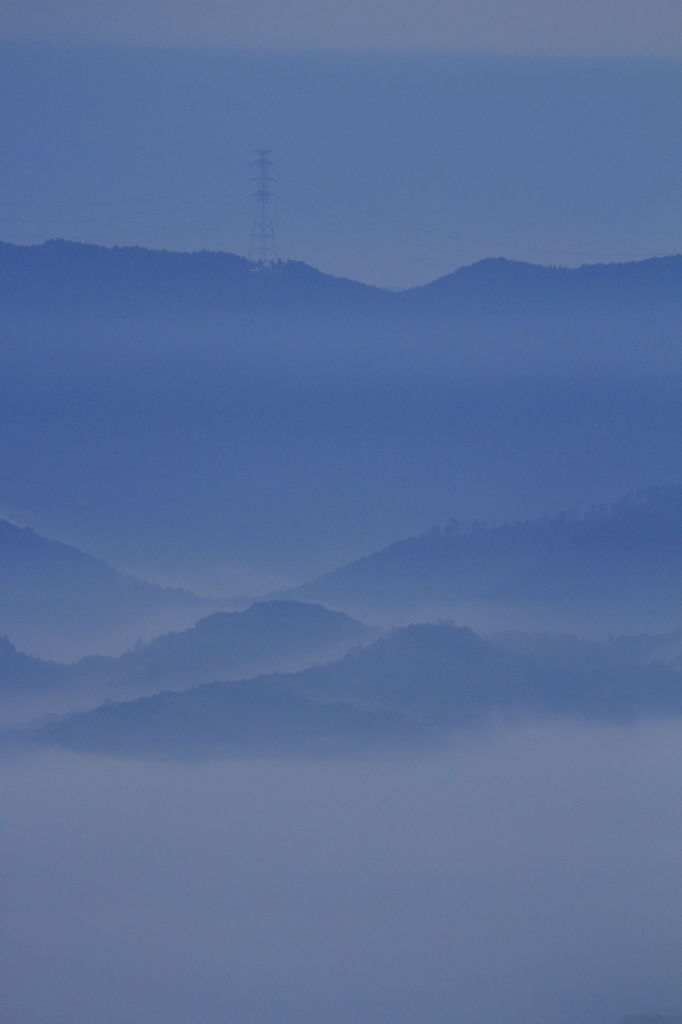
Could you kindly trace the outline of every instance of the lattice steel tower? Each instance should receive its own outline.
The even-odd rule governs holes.
[[[275,164],[270,158],[271,149],[256,149],[257,158],[251,164],[255,172],[252,180],[256,183],[256,189],[251,195],[256,201],[256,213],[252,228],[249,258],[259,269],[268,269],[280,263],[270,207],[270,200],[275,197],[270,186],[274,180],[271,171]]]

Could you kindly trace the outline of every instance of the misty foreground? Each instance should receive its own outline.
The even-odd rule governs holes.
[[[556,722],[494,728],[431,756],[307,762],[250,759],[196,764],[148,763],[47,752],[4,761],[0,800],[3,840],[4,1015],[13,1024],[226,1024],[350,1024],[449,1024],[459,1020],[477,1024],[617,1024],[625,1014],[648,1010],[675,1013],[682,1004],[679,854],[682,840],[678,793],[682,722],[613,724]]]
[[[397,630],[365,647],[355,649],[336,662],[237,682],[213,683],[178,692],[168,691],[133,701],[107,703],[91,711],[74,714],[29,731],[27,741],[91,753],[145,757],[198,758],[253,756],[326,756],[382,753],[389,749],[448,743],[451,736],[502,720],[524,720],[532,717],[622,723],[648,718],[678,717],[682,711],[682,635],[629,637],[605,643],[574,638],[507,634],[486,641],[469,629],[443,625],[417,625]]]

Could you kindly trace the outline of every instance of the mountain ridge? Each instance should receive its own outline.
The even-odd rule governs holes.
[[[375,753],[390,745],[438,744],[460,730],[478,729],[502,718],[517,720],[531,716],[623,722],[649,716],[676,716],[682,714],[682,671],[654,660],[646,664],[625,661],[619,648],[604,658],[598,644],[595,658],[587,648],[576,668],[559,653],[550,666],[507,647],[493,644],[467,628],[447,623],[408,626],[347,654],[341,660],[298,672],[257,677],[249,681],[217,682],[174,693],[168,691],[127,703],[110,703],[35,729],[27,740],[86,753],[140,757],[205,758],[239,756],[328,756]]]
[[[366,642],[373,634],[361,623],[339,612],[330,611],[319,605],[280,601],[258,602],[239,612],[218,611],[200,619],[187,629],[165,633],[145,643],[140,643],[117,657],[92,654],[71,663],[55,663],[21,653],[7,637],[0,636],[0,692],[2,708],[11,721],[27,720],[40,708],[54,713],[90,707],[109,699],[128,700],[167,689],[179,690],[221,679],[242,679],[271,672],[291,671],[338,658],[351,647]]]
[[[452,507],[471,517],[496,507],[507,517],[564,505],[577,495],[591,501],[678,474],[681,281],[679,259],[556,270],[502,260],[482,261],[413,293],[389,293],[332,277],[293,261],[266,273],[254,273],[242,257],[97,248],[73,243],[0,250],[0,294],[4,338],[0,395],[8,424],[2,464],[8,504],[23,517],[39,514],[41,528],[58,536],[76,503],[81,511],[76,542],[103,552],[108,561],[214,593],[262,593],[283,582],[298,581],[444,519]],[[8,254],[19,257],[21,284],[10,280]],[[634,287],[633,282],[665,277],[662,288]]]
[[[339,299],[361,300],[362,308],[403,310],[414,306],[421,310],[428,301],[463,302],[481,298],[481,293],[493,294],[540,284],[555,298],[569,299],[576,292],[583,296],[598,285],[626,300],[634,284],[643,283],[642,296],[655,284],[657,297],[682,283],[682,255],[675,254],[638,260],[559,267],[512,260],[502,257],[487,257],[424,284],[395,292],[348,278],[333,276],[299,260],[289,260],[260,273],[252,262],[236,254],[211,250],[185,251],[150,249],[140,246],[110,247],[61,239],[53,239],[27,246],[0,241],[0,308],[21,310],[37,282],[49,286],[42,297],[58,308],[69,308],[68,301],[81,309],[98,305],[115,308],[125,297],[134,308],[143,311],[153,306],[153,297],[175,308],[183,298],[208,307],[231,302],[238,307],[255,298],[285,305],[288,297],[315,306],[325,292],[334,292]],[[140,276],[147,272],[146,285]]]
[[[110,310],[148,312],[160,302],[170,311],[190,301],[200,308],[219,307],[228,301],[238,308],[255,298],[281,305],[304,294],[312,306],[321,287],[336,288],[342,294],[351,294],[368,300],[381,293],[380,289],[351,280],[328,275],[303,262],[292,260],[262,272],[246,258],[227,252],[203,250],[190,252],[150,249],[140,246],[109,247],[60,239],[53,239],[31,246],[21,246],[0,241],[0,303],[7,309],[22,310],[21,300],[29,302],[32,288],[43,286],[38,296],[45,302],[45,307],[59,310],[103,308]]]
[[[324,602],[327,606],[350,609],[367,617],[373,609],[401,609],[409,614],[462,601],[536,603],[567,608],[584,602],[596,611],[614,601],[616,606],[629,601],[643,613],[652,600],[659,612],[667,610],[671,629],[682,614],[682,485],[670,485],[636,491],[613,502],[571,515],[566,513],[491,527],[479,522],[466,529],[455,522],[396,542],[308,583],[284,592],[288,596]]]
[[[120,572],[104,561],[86,553],[77,547],[44,537],[31,527],[21,527],[0,518],[0,568],[4,584],[0,592],[0,632],[9,633],[25,651],[47,657],[67,657],[89,643],[92,653],[98,650],[96,644],[105,637],[109,630],[127,632],[131,643],[139,633],[165,617],[182,621],[214,606],[218,603],[185,589],[165,587],[142,578]]]

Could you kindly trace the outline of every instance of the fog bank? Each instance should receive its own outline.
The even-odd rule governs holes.
[[[367,763],[305,765],[275,760],[194,765],[145,764],[53,754],[5,760],[0,815],[3,822],[5,1015],[15,1024],[169,1024],[238,1022],[470,1022],[474,1024],[614,1022],[629,1011],[674,1012],[682,1006],[678,953],[682,945],[679,789],[682,725],[668,722],[618,728],[542,724],[478,733],[443,755]]]

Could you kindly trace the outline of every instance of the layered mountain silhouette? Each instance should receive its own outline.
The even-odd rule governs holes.
[[[367,641],[371,634],[361,623],[341,613],[326,610],[320,606],[296,602],[272,601],[255,604],[242,612],[218,612],[201,619],[188,630],[166,634],[116,657],[90,656],[70,665],[47,662],[21,653],[5,638],[0,638],[0,715],[9,720],[29,717],[38,710],[52,713],[78,707],[93,706],[105,699],[126,699],[156,692],[162,689],[182,689],[218,679],[238,679],[270,672],[303,668],[315,662],[336,659],[354,645]]]
[[[331,277],[295,260],[261,273],[243,258],[221,253],[171,253],[55,241],[35,246],[0,246],[0,317],[4,336],[0,390],[6,439],[0,463],[8,506],[25,519],[40,513],[40,531],[55,535],[79,508],[77,544],[144,576],[174,580],[202,593],[256,595],[311,578],[455,514],[464,520],[495,510],[497,521],[537,515],[540,510],[592,503],[650,482],[679,479],[679,325],[682,319],[682,256],[566,270],[489,258],[419,288],[398,294]]]
[[[617,622],[637,625],[666,622],[671,629],[682,619],[682,486],[647,489],[582,514],[569,514],[493,527],[480,523],[464,529],[455,523],[397,543],[293,591],[291,595],[380,618],[388,614],[427,617],[435,611],[468,604],[473,611],[481,606],[514,607],[534,621],[575,617],[595,631],[610,629]]]
[[[565,650],[537,658],[482,639],[470,630],[445,624],[408,627],[350,653],[336,663],[242,682],[213,683],[178,693],[167,692],[132,702],[114,703],[40,727],[33,735],[34,741],[85,752],[147,757],[294,756],[371,752],[390,744],[435,743],[449,736],[453,729],[476,728],[502,717],[552,716],[617,721],[682,713],[682,672],[659,661],[626,657],[620,645],[596,645],[575,663]]]
[[[0,633],[6,633],[23,649],[32,653],[65,659],[83,653],[131,644],[142,633],[156,633],[162,628],[192,621],[216,604],[187,591],[167,588],[119,572],[75,547],[42,537],[31,528],[18,526],[0,519]]]

